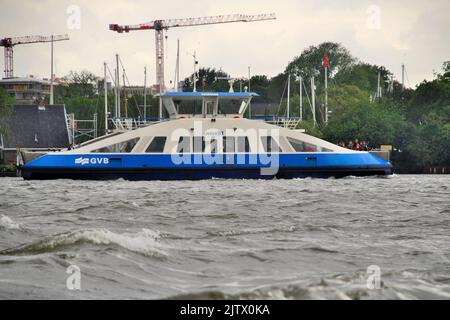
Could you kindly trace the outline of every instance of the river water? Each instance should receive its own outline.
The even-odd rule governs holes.
[[[0,299],[120,299],[158,299],[165,298],[214,299],[450,299],[450,175],[395,175],[387,178],[308,179],[260,181],[256,180],[220,180],[164,182],[90,181],[25,181],[19,178],[0,178]]]

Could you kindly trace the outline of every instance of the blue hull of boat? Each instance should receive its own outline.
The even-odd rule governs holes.
[[[318,177],[322,178],[352,176],[388,175],[393,173],[393,169],[390,163],[368,153],[362,152],[360,153],[318,153],[274,154],[252,155],[224,154],[210,155],[200,154],[181,157],[168,155],[134,154],[87,154],[83,155],[67,154],[47,154],[24,165],[22,169],[22,176],[26,179],[72,179],[95,180],[107,180],[123,178],[129,180],[196,180],[216,178],[235,179],[258,179]]]

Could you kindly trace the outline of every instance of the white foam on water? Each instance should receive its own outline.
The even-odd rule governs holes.
[[[96,245],[116,245],[130,251],[148,256],[155,256],[164,257],[168,254],[163,250],[162,246],[158,241],[160,234],[158,231],[154,231],[147,229],[143,229],[136,233],[125,233],[121,234],[115,233],[107,229],[87,229],[53,235],[37,241],[17,247],[5,250],[0,253],[5,254],[36,254],[54,251],[64,247],[82,245],[86,243],[90,243]]]
[[[166,254],[163,250],[160,243],[157,241],[160,237],[160,233],[157,231],[153,231],[145,228],[141,231],[133,234],[128,233],[118,234],[105,229],[97,229],[82,231],[74,234],[75,238],[79,238],[81,240],[86,240],[95,244],[103,244],[101,245],[115,244],[128,250],[150,256],[157,254],[165,256]]]
[[[0,228],[9,229],[20,229],[20,225],[14,221],[9,217],[5,215],[1,215],[0,218]]]

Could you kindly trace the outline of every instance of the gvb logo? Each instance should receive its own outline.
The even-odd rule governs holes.
[[[81,158],[76,158],[74,161],[75,164],[83,165],[87,165],[89,164],[94,165],[109,164],[109,158],[87,158],[79,157]]]
[[[366,283],[367,288],[370,290],[381,289],[381,270],[379,266],[375,265],[372,265],[367,268],[367,273],[368,277]]]
[[[75,164],[78,164],[85,165],[89,164],[89,160],[88,158],[84,158],[80,157],[80,158],[75,159]]]
[[[75,265],[71,265],[66,269],[66,273],[70,275],[69,276],[66,281],[66,286],[68,290],[81,290],[81,271],[79,267]]]

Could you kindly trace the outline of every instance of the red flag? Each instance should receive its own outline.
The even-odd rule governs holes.
[[[325,52],[324,59],[323,63],[324,67],[324,68],[328,68],[328,56]]]

